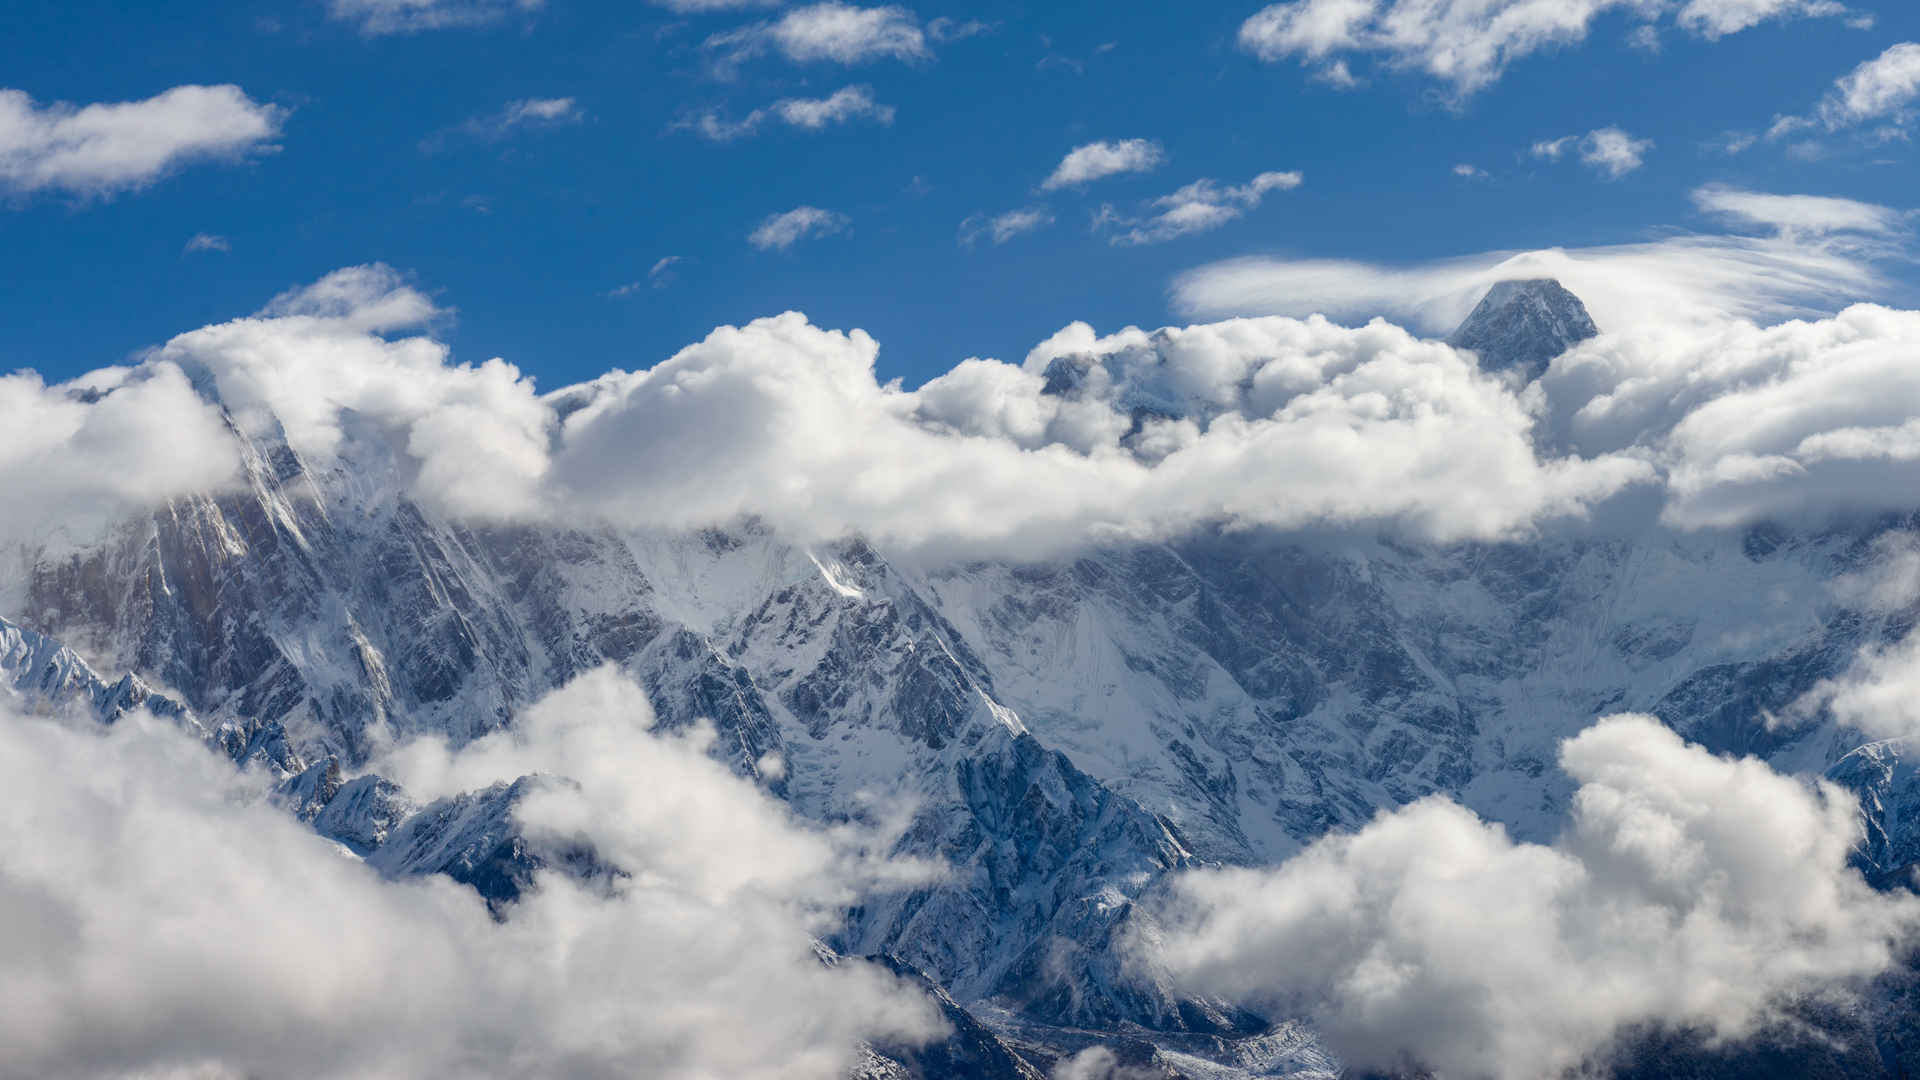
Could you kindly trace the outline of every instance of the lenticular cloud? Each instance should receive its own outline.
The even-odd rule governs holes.
[[[803,542],[857,533],[891,546],[963,554],[1045,555],[1086,543],[1165,538],[1200,527],[1372,527],[1443,542],[1515,538],[1587,517],[1629,491],[1654,493],[1669,525],[1687,529],[1736,525],[1770,515],[1875,509],[1913,479],[1920,384],[1902,374],[1920,335],[1920,314],[1868,306],[1770,327],[1705,306],[1686,322],[1609,323],[1532,385],[1481,367],[1476,357],[1380,320],[1346,327],[1320,317],[1267,316],[1105,336],[1071,324],[1017,363],[972,358],[914,390],[876,377],[879,343],[863,332],[820,329],[795,312],[720,329],[655,366],[543,393],[510,362],[457,363],[429,330],[440,311],[391,269],[354,267],[278,297],[257,315],[180,334],[132,370],[111,370],[55,387],[18,375],[0,385],[0,409],[27,438],[9,445],[0,474],[21,497],[7,539],[33,539],[41,506],[70,521],[80,505],[102,517],[219,484],[268,459],[282,441],[314,469],[338,470],[462,519],[563,521],[635,529],[701,527],[752,516]],[[1630,261],[1610,265],[1609,282],[1633,276]]]

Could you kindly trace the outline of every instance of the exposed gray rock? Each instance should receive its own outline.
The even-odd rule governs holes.
[[[1483,371],[1519,370],[1528,382],[1544,373],[1552,360],[1571,347],[1599,334],[1582,300],[1551,278],[1500,281],[1494,285],[1447,342],[1455,347],[1476,351]]]

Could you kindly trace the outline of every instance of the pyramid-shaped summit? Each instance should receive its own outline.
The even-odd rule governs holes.
[[[1576,344],[1596,336],[1599,332],[1582,301],[1553,278],[1498,281],[1448,340],[1448,345],[1477,352],[1482,370],[1520,370],[1529,381],[1543,374],[1553,359]]]

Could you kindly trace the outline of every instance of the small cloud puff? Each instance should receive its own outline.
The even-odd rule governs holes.
[[[829,235],[844,230],[851,221],[845,215],[811,206],[801,206],[789,211],[769,216],[749,234],[748,240],[751,245],[762,250],[787,250],[804,238]]]

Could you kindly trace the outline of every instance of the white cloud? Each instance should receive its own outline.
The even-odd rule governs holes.
[[[24,194],[50,190],[101,197],[141,188],[183,166],[200,161],[236,160],[272,150],[287,110],[253,101],[239,87],[186,85],[140,101],[79,106],[62,103],[38,106],[21,90],[0,90],[0,190]]]
[[[1630,1025],[1697,1026],[1736,1039],[1774,1018],[1783,998],[1849,984],[1892,968],[1920,921],[1920,901],[1908,893],[1876,893],[1846,862],[1859,830],[1854,800],[1838,788],[1779,775],[1757,760],[1720,759],[1679,739],[1651,717],[1611,717],[1562,745],[1561,766],[1580,785],[1566,832],[1551,845],[1514,843],[1504,830],[1437,796],[1380,816],[1356,834],[1328,836],[1278,868],[1191,872],[1178,883],[1162,934],[1135,942],[1149,963],[1166,966],[1187,988],[1308,1016],[1351,1068],[1398,1070],[1417,1064],[1449,1077],[1523,1080],[1560,1074],[1605,1051],[1616,1032]]]
[[[1166,156],[1158,143],[1147,139],[1136,138],[1116,141],[1100,141],[1076,147],[1067,154],[1041,185],[1042,191],[1081,186],[1103,178],[1124,173],[1150,171],[1164,162]]]
[[[1902,126],[1907,123],[1916,100],[1920,100],[1920,43],[1904,42],[1890,47],[1878,57],[1862,64],[1836,82],[1834,91],[1820,107],[1819,115],[1830,130],[1873,122],[1887,122]]]
[[[797,63],[832,62],[848,66],[881,59],[916,61],[931,58],[925,35],[913,13],[896,5],[865,8],[830,0],[790,10],[780,18],[712,36],[704,44],[713,55],[715,68],[722,75],[731,74],[741,62],[773,50]]]
[[[862,86],[845,87],[824,99],[786,99],[775,104],[772,109],[782,120],[793,126],[813,130],[859,118],[870,118],[881,124],[891,124],[895,110],[890,106],[879,105],[873,99],[870,88]]]
[[[1591,453],[1632,442],[1647,446],[1667,474],[1666,521],[1683,529],[1737,525],[1757,520],[1817,521],[1835,512],[1894,509],[1909,503],[1920,446],[1920,376],[1909,360],[1920,348],[1920,314],[1858,304],[1827,320],[1789,322],[1767,328],[1733,324],[1701,332],[1615,335],[1596,341],[1573,356],[1553,378],[1601,388],[1570,414],[1569,435]]]
[[[1581,140],[1581,161],[1615,180],[1643,166],[1645,153],[1653,147],[1653,140],[1636,138],[1616,127],[1607,127],[1591,132]]]
[[[1018,235],[1049,226],[1056,220],[1046,207],[1035,206],[1017,209],[993,216],[976,214],[963,221],[959,230],[962,243],[970,247],[983,237],[990,238],[995,245],[1002,244]]]
[[[850,221],[845,215],[811,206],[801,206],[789,211],[773,215],[764,220],[747,238],[752,245],[763,250],[786,250],[807,237],[830,235],[846,228]]]
[[[1485,170],[1468,163],[1459,163],[1452,167],[1452,173],[1456,176],[1469,179],[1484,179],[1489,175]]]
[[[878,103],[867,86],[847,86],[821,99],[792,98],[780,100],[768,107],[754,110],[738,121],[729,121],[717,111],[709,110],[681,120],[676,126],[691,129],[712,141],[728,141],[756,133],[769,121],[778,121],[802,130],[819,131],[829,126],[864,119],[882,125],[890,125],[896,116],[894,107]]]
[[[336,271],[312,285],[276,296],[257,317],[209,326],[173,338],[155,358],[207,370],[238,428],[257,437],[279,428],[315,468],[398,469],[398,481],[435,505],[460,505],[478,513],[514,511],[536,498],[547,463],[546,445],[551,416],[517,368],[496,358],[477,366],[451,364],[447,347],[420,335],[391,341],[380,335],[422,326],[441,313],[426,296],[408,286],[390,269],[378,265]],[[390,429],[407,453],[389,461],[393,452],[349,439],[345,426],[347,410],[360,422]]]
[[[1497,81],[1511,63],[1532,54],[1582,42],[1596,17],[1616,10],[1650,22],[1675,9],[1670,0],[1294,0],[1270,5],[1248,18],[1239,31],[1240,47],[1266,62],[1295,56],[1339,86],[1358,82],[1346,67],[1348,54],[1376,54],[1394,68],[1419,71],[1447,85],[1457,103]],[[1775,18],[1841,14],[1845,9],[1830,0],[1689,0],[1675,12],[1679,26],[1711,39]]]
[[[1850,9],[1835,0],[1688,0],[1678,13],[1677,20],[1681,26],[1711,40],[1751,28],[1771,19],[1798,17],[1830,17],[1847,15]]]
[[[1920,102],[1920,43],[1900,42],[1886,49],[1880,56],[1861,64],[1835,81],[1834,86],[1809,115],[1778,115],[1763,137],[1774,142],[1820,127],[1832,133],[1869,126],[1863,137],[1873,144],[1906,137],[1914,115],[1916,102]],[[1811,161],[1825,152],[1818,142],[1803,142],[1788,148],[1794,156]]]
[[[544,7],[544,0],[329,0],[328,11],[334,19],[357,23],[361,33],[371,36],[412,33],[430,30],[483,25],[499,21],[515,14],[530,14]]]
[[[35,813],[0,820],[0,1036],[11,1071],[38,1076],[152,1075],[477,1076],[844,1077],[863,1037],[934,1035],[940,1022],[925,1000],[890,975],[860,963],[821,964],[811,943],[847,899],[847,860],[870,865],[849,836],[797,824],[783,807],[705,757],[697,740],[653,736],[644,692],[605,672],[588,676],[529,710],[529,725],[512,746],[487,744],[440,762],[475,776],[533,761],[569,772],[576,782],[550,784],[522,803],[530,843],[585,836],[631,862],[634,874],[603,892],[548,873],[496,924],[475,892],[443,879],[390,882],[264,801],[262,787],[183,735],[136,716],[102,732],[0,714],[0,782]]]
[[[522,99],[509,102],[497,111],[472,117],[455,127],[430,136],[421,143],[422,149],[431,152],[444,146],[450,137],[461,136],[485,142],[497,142],[526,130],[535,130],[577,124],[583,121],[584,115],[573,97],[542,99]]]
[[[1121,214],[1104,206],[1095,221],[1096,229],[1114,229],[1109,241],[1116,245],[1138,245],[1162,242],[1182,236],[1217,228],[1240,217],[1249,210],[1258,207],[1269,192],[1295,190],[1304,180],[1299,171],[1268,171],[1241,185],[1221,185],[1210,179],[1198,180],[1152,202],[1159,211],[1143,218]]]
[[[1643,166],[1645,153],[1653,147],[1653,141],[1646,139],[1636,139],[1620,128],[1611,126],[1592,131],[1583,136],[1566,136],[1534,143],[1531,149],[1532,156],[1557,161],[1571,148],[1577,149],[1582,162],[1611,179],[1617,179]]]
[[[1779,195],[1748,191],[1711,183],[1692,192],[1693,201],[1704,211],[1749,224],[1767,227],[1780,233],[1803,236],[1819,236],[1832,233],[1892,234],[1904,231],[1912,214],[1880,205],[1836,197],[1801,195]]]
[[[1833,719],[1875,739],[1910,739],[1920,735],[1920,633],[1910,630],[1899,640],[1889,643],[1871,643],[1861,648],[1847,669],[1836,677],[1824,680],[1792,707],[1784,717],[1773,718],[1776,726],[1806,720],[1826,708]],[[1837,600],[1853,609],[1882,617],[1908,611],[1920,598],[1920,533],[1893,531],[1877,536],[1867,568],[1835,579],[1832,590]]]
[[[65,383],[48,385],[30,371],[0,376],[0,467],[0,542],[60,546],[69,541],[89,539],[100,528],[172,497],[221,489],[239,473],[239,453],[217,410],[200,400],[182,369],[170,363],[152,361],[135,368],[106,368]]]
[[[212,251],[225,252],[231,252],[231,245],[228,239],[223,236],[203,232],[194,234],[184,245],[183,252],[188,253]]]

